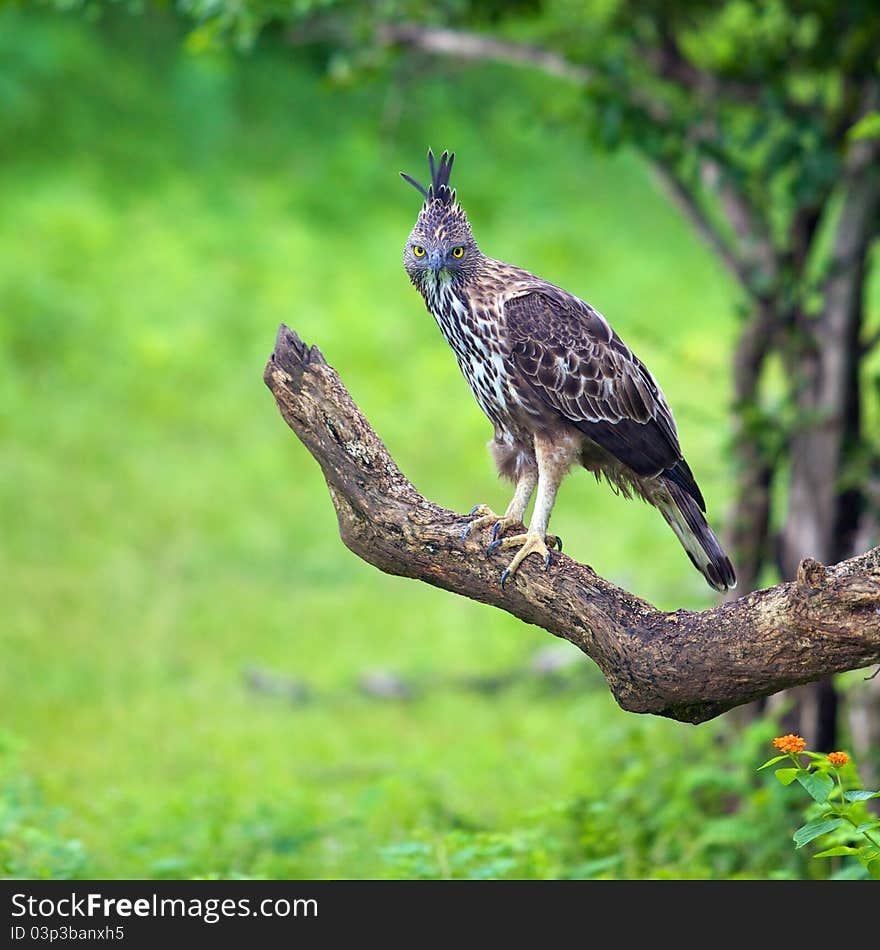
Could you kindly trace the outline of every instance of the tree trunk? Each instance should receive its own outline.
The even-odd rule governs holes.
[[[755,312],[742,329],[733,360],[734,403],[733,408],[733,455],[736,490],[726,532],[726,546],[735,567],[738,583],[737,588],[723,595],[729,601],[756,589],[768,553],[771,517],[772,484],[776,460],[769,455],[760,435],[761,425],[760,388],[774,326],[779,322],[769,301],[760,301]],[[727,714],[742,728],[764,715],[768,698],[762,698],[732,710]]]
[[[862,448],[860,373],[863,300],[867,254],[876,229],[876,216],[880,207],[880,172],[876,165],[876,146],[869,142],[853,145],[845,169],[842,198],[824,290],[824,310],[818,318],[800,317],[793,330],[797,336],[788,352],[790,377],[798,410],[799,427],[792,440],[788,514],[781,538],[780,563],[783,578],[792,579],[803,557],[813,557],[825,562],[848,557],[857,534],[863,499],[858,487],[840,485],[848,461]],[[831,680],[800,688],[793,717],[786,723],[790,729],[808,737],[813,748],[832,749],[837,743],[837,696]]]
[[[771,514],[771,486],[776,462],[761,443],[760,430],[762,426],[760,400],[760,385],[775,326],[780,322],[769,301],[761,301],[756,312],[742,329],[733,360],[734,405],[733,410],[734,437],[733,448],[736,491],[728,531],[728,546],[737,573],[738,587],[736,592],[728,592],[728,598],[756,589],[767,554]]]

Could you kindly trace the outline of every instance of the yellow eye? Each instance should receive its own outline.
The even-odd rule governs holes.
[[[462,258],[464,254],[464,246],[457,246],[452,250],[453,257],[458,258]]]
[[[412,249],[415,256],[420,258],[424,256],[426,252],[424,247],[418,245],[414,245]]]

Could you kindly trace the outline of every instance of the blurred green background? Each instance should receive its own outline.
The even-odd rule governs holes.
[[[456,184],[483,250],[566,286],[602,310],[663,384],[716,527],[722,526],[732,475],[726,460],[729,350],[735,327],[735,293],[729,279],[634,156],[595,154],[566,121],[565,89],[547,115],[539,78],[502,67],[333,82],[315,55],[268,38],[250,55],[192,50],[170,16],[86,18],[6,10],[0,14],[0,512],[0,635],[0,867],[12,877],[797,877],[829,873],[790,848],[790,796],[754,775],[774,724],[737,727],[727,718],[695,728],[619,710],[595,667],[570,648],[502,613],[372,569],[343,548],[319,469],[283,423],[260,376],[282,320],[323,350],[408,476],[425,495],[462,513],[480,501],[503,507],[507,500],[484,447],[491,432],[400,262],[420,202],[397,171],[423,176],[425,148],[456,150]],[[713,597],[656,511],[617,498],[582,472],[565,483],[552,521],[572,556],[663,607],[705,608]],[[410,684],[409,698],[370,696],[361,682],[380,675]],[[528,673],[547,648],[563,666],[551,677]]]

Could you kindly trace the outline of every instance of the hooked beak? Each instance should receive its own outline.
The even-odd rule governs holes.
[[[435,273],[439,273],[444,267],[444,262],[442,253],[438,250],[433,250],[429,252],[428,264]]]

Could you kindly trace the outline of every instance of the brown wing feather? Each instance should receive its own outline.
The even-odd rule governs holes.
[[[673,417],[656,382],[646,368],[611,329],[600,314],[583,301],[552,285],[542,285],[533,291],[505,302],[504,311],[513,360],[525,382],[546,406],[552,408],[640,476],[663,475],[682,487],[705,510],[704,500],[681,451]]]

